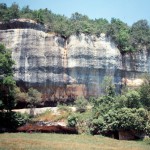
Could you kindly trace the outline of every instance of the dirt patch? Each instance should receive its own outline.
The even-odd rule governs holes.
[[[31,133],[34,132],[49,133],[57,133],[72,134],[78,134],[77,130],[75,128],[60,126],[61,125],[53,126],[42,126],[31,124],[27,124],[18,128],[17,129],[18,132],[27,132]]]

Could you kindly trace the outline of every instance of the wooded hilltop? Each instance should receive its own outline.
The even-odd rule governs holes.
[[[32,10],[29,6],[25,6],[21,9],[18,4],[14,3],[9,7],[4,3],[0,3],[0,21],[5,23],[10,21],[12,19],[22,18],[26,18],[34,20],[38,23],[45,25],[47,26],[48,32],[54,32],[66,38],[73,34],[85,33],[86,34],[94,34],[98,36],[101,34],[99,33],[105,33],[106,35],[111,37],[112,39],[116,44],[119,50],[124,53],[125,52],[133,52],[139,50],[141,46],[146,46],[146,50],[150,48],[150,28],[149,24],[147,20],[140,20],[136,22],[131,26],[128,25],[119,19],[113,18],[112,18],[110,22],[107,20],[103,18],[95,19],[90,19],[88,16],[80,14],[81,13],[76,12],[69,18],[63,15],[56,14],[46,8],[44,9]]]

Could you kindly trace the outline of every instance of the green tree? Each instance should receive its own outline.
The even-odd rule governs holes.
[[[0,21],[2,21],[2,22],[6,20],[8,20],[6,15],[8,11],[7,5],[4,3],[0,3]]]
[[[11,53],[10,51],[6,49],[4,45],[0,44],[0,105],[1,109],[5,109],[11,111],[12,107],[13,108],[15,104],[14,94],[15,96],[15,89],[14,91],[15,85],[16,87],[15,80],[13,78],[13,68],[14,62],[11,57]]]
[[[96,19],[93,21],[94,25],[94,30],[95,28],[94,33],[98,35],[101,33],[107,33],[109,25],[109,23],[106,19],[100,18],[101,19]]]
[[[136,48],[138,49],[139,46],[144,46],[144,45],[149,47],[150,45],[150,28],[147,20],[140,20],[138,21],[132,25],[131,29],[131,33],[130,33],[132,38],[131,39],[132,44],[131,42],[131,44]]]
[[[34,21],[33,12],[28,5],[24,7],[20,10],[20,17],[23,18],[33,19]]]
[[[69,19],[67,17],[59,15],[55,15],[54,17],[55,19],[53,21],[53,29],[54,27],[53,31],[65,37],[66,38],[70,36],[72,34],[73,30],[72,31],[73,27],[71,30],[71,23]]]
[[[142,106],[140,99],[141,99],[139,92],[134,90],[131,90],[129,91],[123,95],[118,96],[117,99],[120,107],[135,108],[141,108]]]
[[[93,118],[90,124],[90,130],[92,134],[102,133],[106,133],[110,131],[129,130],[141,131],[146,132],[149,134],[149,123],[150,119],[148,116],[148,112],[146,109],[142,108],[141,99],[139,92],[137,91],[132,90],[128,91],[122,95],[118,96],[115,96],[112,91],[113,84],[107,79],[103,87],[104,87],[105,95],[99,98],[95,99],[93,108],[92,110]],[[150,77],[149,80],[150,82]]]
[[[100,116],[98,115],[103,115],[111,109],[115,109],[116,100],[115,91],[115,86],[111,77],[105,76],[103,82],[101,86],[102,88],[103,96],[100,97],[94,100],[93,101],[93,116],[94,118],[98,118]]]
[[[41,93],[36,90],[37,89],[31,88],[28,90],[28,96],[27,100],[29,104],[29,106],[31,109],[30,110],[30,114],[32,118],[34,115],[34,108],[42,101],[42,97]]]
[[[81,112],[85,112],[87,108],[88,101],[83,97],[81,97],[77,98],[77,100],[75,102],[75,106],[76,104],[77,111]]]
[[[21,9],[21,14],[31,13],[32,12],[30,8],[29,9],[29,5],[25,6]]]
[[[8,10],[9,19],[16,19],[20,17],[20,12],[18,4],[14,3],[13,3]]]
[[[145,108],[149,110],[150,112],[150,74],[149,76],[148,74],[144,76],[144,82],[139,89],[141,99],[140,97],[140,100],[141,102],[144,107]]]
[[[28,94],[26,92],[22,92],[19,87],[16,87],[15,90],[15,95],[16,105],[17,109],[18,107],[21,108],[19,107],[23,108],[21,107],[26,107],[28,99]]]
[[[105,124],[104,129],[107,129],[108,131],[112,130],[111,131],[123,129],[126,130],[131,130],[144,131],[146,127],[148,120],[148,113],[145,109],[141,108],[138,109],[134,108],[135,109],[127,108],[122,108],[120,109],[112,111],[111,109],[107,114],[106,114],[103,116]]]
[[[35,106],[40,103],[42,101],[42,97],[41,93],[36,90],[37,89],[31,88],[28,90],[28,101],[30,105],[31,108],[37,107]]]
[[[107,32],[107,36],[110,36],[112,39],[116,44],[120,51],[125,52],[125,51],[129,51],[133,50],[133,49],[130,43],[130,29],[127,24],[126,24],[120,20],[118,19],[112,18],[110,26],[108,31]]]
[[[109,96],[114,97],[115,95],[115,86],[113,82],[113,78],[108,76],[105,76],[101,86],[102,87],[102,91],[105,96]]]
[[[91,21],[88,17],[88,16],[80,14],[76,12],[77,13],[72,14],[71,19],[70,17],[71,22],[72,30],[73,28],[73,33],[78,33],[76,34],[81,33],[91,34],[93,31],[93,25]]]

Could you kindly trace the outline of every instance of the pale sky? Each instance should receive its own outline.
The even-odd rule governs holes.
[[[5,3],[9,6],[14,2],[16,2],[21,8],[24,6],[29,5],[31,9],[34,9],[47,8],[53,12],[54,13],[64,15],[68,17],[70,17],[72,13],[78,12],[87,16],[92,19],[99,18],[105,18],[110,21],[112,17],[121,19],[123,21],[129,24],[130,25],[135,22],[141,19],[147,19],[150,23],[150,0],[0,0],[0,3]]]

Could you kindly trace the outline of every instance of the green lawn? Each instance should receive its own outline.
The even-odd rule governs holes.
[[[0,150],[150,150],[150,140],[146,142],[144,141],[123,141],[115,140],[113,139],[100,136],[80,135],[73,135],[57,134],[53,134],[35,133],[3,133],[5,134],[0,134]]]

